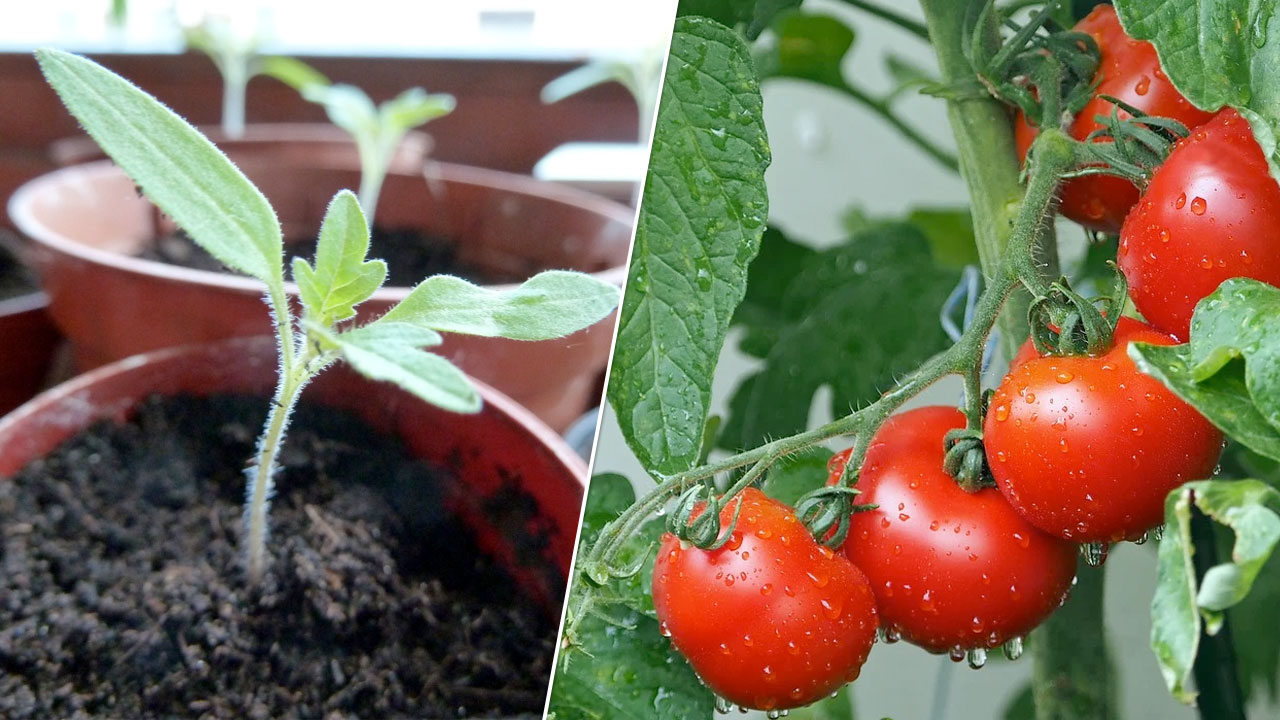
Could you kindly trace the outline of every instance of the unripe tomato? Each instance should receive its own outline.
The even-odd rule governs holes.
[[[984,425],[984,444],[991,471],[1006,499],[1022,516],[1043,531],[1078,542],[1106,542],[1135,539],[1162,522],[1165,495],[1185,482],[1209,477],[1221,452],[1222,435],[1202,416],[1155,379],[1139,371],[1126,352],[1130,341],[1170,346],[1176,340],[1139,321],[1121,317],[1110,350],[1096,357],[1029,357],[1011,369],[993,395]],[[1028,357],[1025,348],[1018,357]]]
[[[1249,123],[1229,108],[1179,142],[1152,176],[1141,201],[1123,224],[1117,262],[1129,282],[1129,291],[1136,307],[1153,326],[1186,341],[1195,304],[1230,277],[1249,277],[1280,287],[1280,187],[1269,173],[1267,161],[1252,134]]]
[[[943,470],[944,436],[949,430],[965,427],[964,415],[952,407],[925,407],[898,414],[886,421],[872,440],[856,485],[862,492],[857,502],[878,504],[877,510],[855,513],[844,551],[851,561],[865,572],[874,591],[882,625],[909,641],[934,652],[991,648],[1029,632],[1058,607],[1072,584],[1077,546],[1042,533],[1020,517],[994,487],[968,494]],[[849,451],[833,457],[828,483],[838,480]]]
[[[1212,116],[1190,104],[1174,87],[1160,67],[1154,47],[1149,42],[1134,40],[1125,34],[1111,5],[1099,5],[1073,28],[1094,37],[1100,51],[1100,63],[1095,79],[1099,80],[1095,95],[1076,116],[1067,131],[1074,139],[1081,140],[1104,125],[1095,121],[1095,115],[1110,116],[1114,105],[1098,96],[1112,96],[1151,115],[1173,118],[1192,129]],[[1139,190],[1129,181],[1109,175],[1093,175],[1069,180],[1062,186],[1060,209],[1063,215],[1089,228],[1104,232],[1117,232],[1139,197]],[[1019,156],[1023,159],[1038,132],[1019,111],[1014,125]]]
[[[878,625],[874,600],[865,575],[844,557],[818,544],[788,506],[750,487],[742,493],[741,515],[728,543],[710,552],[685,544],[670,534],[665,535],[656,557],[652,588],[656,613],[673,645],[687,658],[702,680],[718,695],[743,707],[770,710],[791,708],[814,702],[856,679],[870,651]],[[737,501],[729,501],[721,514],[721,523],[729,524]]]

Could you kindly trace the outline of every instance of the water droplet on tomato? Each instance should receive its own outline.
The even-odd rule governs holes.
[[[959,662],[965,659],[966,653],[965,649],[957,645],[950,648],[948,653],[950,658],[953,662]]]
[[[966,656],[967,661],[970,668],[975,670],[980,669],[986,664],[987,656],[986,650],[982,648],[972,648],[967,651]]]
[[[1196,215],[1203,215],[1207,209],[1207,204],[1204,198],[1197,196],[1192,201],[1190,207],[1191,212]]]
[[[1242,262],[1247,265],[1251,265],[1254,261],[1247,251],[1243,250],[1240,253],[1240,257]]]
[[[1074,379],[1074,375],[1067,371],[1061,371],[1056,374],[1055,378],[1057,382],[1061,384],[1065,384],[1070,382]]]
[[[995,408],[995,418],[998,422],[1002,422],[1006,421],[1009,415],[1009,409],[1007,405],[1001,404]]]
[[[1213,266],[1213,261],[1207,256],[1203,256],[1199,264],[1202,269],[1211,269]]]
[[[997,451],[996,457],[999,462],[1007,462],[1008,459],[1005,451]]]
[[[1162,227],[1159,231],[1159,238],[1162,243],[1168,243],[1170,240],[1170,234],[1168,230]]]
[[[1020,636],[1015,636],[1005,641],[1002,647],[1003,653],[1007,659],[1012,661],[1020,658],[1023,653],[1023,638]]]
[[[1029,392],[1025,396],[1025,401],[1029,404],[1034,403],[1036,399],[1036,394]]]
[[[1175,201],[1175,209],[1180,209],[1184,207],[1187,199],[1185,193],[1181,193]]]
[[[842,614],[842,605],[839,600],[833,601],[826,599],[822,599],[820,603],[824,610],[824,613],[829,620],[837,620]]]
[[[1081,545],[1081,551],[1086,563],[1092,567],[1100,567],[1105,561],[1108,554],[1108,547],[1106,543],[1098,542],[1091,542]]]
[[[819,588],[826,587],[830,580],[829,576],[819,573],[808,572],[806,573],[812,582]]]

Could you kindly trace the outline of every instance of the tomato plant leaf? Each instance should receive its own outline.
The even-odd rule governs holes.
[[[1117,0],[1113,3],[1125,30],[1132,37],[1149,41],[1155,46],[1162,67],[1175,87],[1191,102],[1202,109],[1213,110],[1229,105],[1244,110],[1270,161],[1273,177],[1278,171],[1274,138],[1280,126],[1280,23],[1273,22],[1277,4],[1271,0]]]
[[[465,374],[444,357],[421,350],[422,346],[438,344],[440,335],[428,329],[405,323],[390,323],[376,322],[347,332],[333,333],[309,323],[308,331],[319,335],[339,351],[343,359],[363,375],[372,379],[391,382],[427,402],[453,412],[474,413],[481,408],[481,396]]]
[[[387,270],[385,262],[378,260],[365,261],[370,241],[369,230],[355,194],[343,189],[334,197],[322,221],[314,265],[308,265],[302,258],[293,258],[293,273],[303,305],[323,324],[331,325],[354,316],[354,307],[369,298],[384,282]]]
[[[762,117],[762,101],[747,48],[736,33],[706,18],[681,18],[676,21],[622,310],[608,394],[625,439],[646,469],[661,475],[688,469],[697,460],[710,400],[711,380],[731,318],[745,291],[748,265],[756,255],[769,208],[763,174],[771,159]]]
[[[439,275],[428,278],[413,289],[403,300],[376,322],[404,322],[444,332],[522,340],[543,340],[562,337],[594,324],[608,315],[618,303],[619,291],[616,286],[583,273],[553,270],[539,273],[513,289],[496,289],[481,287],[453,276]]]
[[[1192,321],[1190,342],[1176,346],[1155,346],[1136,343],[1130,346],[1129,353],[1142,371],[1155,377],[1196,408],[1229,436],[1261,455],[1280,461],[1280,321],[1280,289],[1245,277],[1226,280],[1214,293],[1198,302]]]
[[[222,263],[255,278],[283,294],[283,241],[279,221],[263,194],[212,143],[187,122],[135,85],[91,60],[58,50],[45,48],[35,53],[46,79],[87,132],[161,210],[169,215],[193,240]]]
[[[1195,693],[1186,687],[1198,647],[1203,622],[1211,634],[1221,627],[1224,610],[1236,605],[1247,596],[1256,578],[1280,539],[1280,492],[1258,480],[1193,481],[1170,493],[1165,504],[1165,532],[1158,551],[1157,588],[1152,600],[1152,646],[1170,691],[1176,699],[1187,703],[1194,702]],[[1236,534],[1230,560],[1209,569],[1201,579],[1197,577],[1192,557],[1195,551],[1191,538],[1192,504],[1212,520],[1231,529]]]
[[[682,720],[686,718],[711,718],[715,703],[710,690],[703,686],[687,662],[659,632],[657,621],[634,610],[625,609],[615,617],[625,628],[596,617],[589,617],[582,623],[579,634],[583,645],[562,651],[552,687],[551,702],[558,720]]]
[[[958,273],[936,266],[926,240],[918,229],[904,223],[880,223],[853,237],[848,243],[814,254],[791,280],[777,310],[778,318],[762,329],[775,337],[761,372],[748,377],[735,392],[720,443],[726,449],[752,448],[768,438],[786,436],[805,429],[814,394],[824,385],[832,389],[831,412],[837,418],[874,399],[901,374],[946,347],[947,340],[938,320],[939,310],[958,279]],[[761,329],[749,328],[749,336]]]
[[[757,59],[761,78],[788,77],[808,80],[841,89],[846,87],[841,63],[855,41],[855,32],[838,19],[830,16],[793,11],[779,16],[772,25],[776,36],[770,50]]]
[[[762,237],[759,253],[748,269],[747,292],[735,312],[731,325],[743,327],[746,331],[740,342],[740,350],[755,357],[764,358],[777,341],[777,336],[794,320],[781,309],[791,281],[818,252],[791,240],[776,227],[769,227]]]

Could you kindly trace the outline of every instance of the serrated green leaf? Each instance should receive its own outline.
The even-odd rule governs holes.
[[[283,241],[278,219],[264,196],[216,147],[184,120],[133,84],[91,60],[47,47],[36,52],[43,73],[74,116],[103,149],[163,212],[167,213],[198,244],[225,265],[267,283],[273,289],[283,293]]]
[[[423,328],[401,323],[374,323],[347,332],[325,334],[325,338],[355,370],[372,379],[391,382],[423,400],[450,411],[462,413],[475,413],[481,408],[481,397],[464,373],[443,357],[421,350],[419,346],[437,344],[440,336]],[[310,327],[313,332],[322,332]]]
[[[1255,579],[1280,540],[1280,492],[1257,480],[1193,481],[1170,493],[1165,504],[1165,534],[1159,545],[1157,588],[1152,600],[1152,647],[1172,695],[1181,702],[1192,703],[1196,695],[1186,686],[1198,648],[1202,623],[1212,629],[1221,625],[1222,611],[1235,605],[1248,595]],[[1195,551],[1191,538],[1192,503],[1216,523],[1230,527],[1236,538],[1230,562],[1211,568],[1202,579],[1198,579],[1192,557]]]
[[[830,450],[820,446],[814,446],[781,459],[770,468],[761,487],[765,494],[790,506],[794,506],[800,497],[813,490],[823,487],[828,477],[827,464],[833,454]]]
[[[762,117],[762,102],[748,50],[734,31],[705,18],[681,18],[676,22],[623,305],[608,394],[627,442],[645,468],[662,475],[687,469],[697,460],[710,398],[711,379],[732,316],[745,291],[748,264],[756,254],[769,209],[763,174],[771,159]]]
[[[619,290],[613,285],[582,273],[566,271],[543,271],[512,290],[498,290],[476,286],[460,278],[444,275],[430,277],[413,289],[408,296],[376,322],[404,322],[445,332],[520,340],[543,340],[562,337],[594,324],[609,314],[618,303]]]
[[[1214,293],[1198,302],[1192,321],[1190,342],[1176,346],[1156,346],[1133,343],[1128,352],[1140,370],[1157,378],[1232,438],[1265,456],[1280,461],[1280,290],[1255,280],[1236,278],[1225,281]]]
[[[841,246],[815,254],[792,280],[778,312],[785,320],[760,372],[745,379],[731,401],[731,413],[721,437],[721,447],[732,450],[755,447],[767,438],[788,436],[805,428],[814,394],[825,385],[832,389],[831,413],[838,418],[876,398],[898,377],[948,345],[938,320],[938,311],[958,280],[958,273],[936,266],[924,236],[914,227],[900,223],[878,224]]]
[[[354,307],[369,298],[383,283],[388,268],[382,260],[365,261],[370,241],[369,231],[356,196],[348,190],[342,190],[335,196],[326,212],[321,225],[314,268],[297,257],[293,262],[294,277],[299,286],[299,293],[305,308],[323,324],[329,325],[355,316]]]
[[[1153,42],[1163,69],[1173,84],[1188,100],[1201,109],[1213,110],[1230,105],[1247,111],[1260,143],[1266,145],[1265,138],[1273,137],[1280,126],[1280,22],[1274,22],[1276,0],[1116,0],[1114,4],[1123,26],[1131,37]],[[1268,155],[1274,177],[1277,171],[1273,141]]]

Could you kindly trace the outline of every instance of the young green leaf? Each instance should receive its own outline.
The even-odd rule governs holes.
[[[386,264],[380,260],[365,261],[369,245],[369,230],[355,194],[343,189],[335,196],[326,212],[321,226],[314,267],[301,258],[293,258],[293,272],[304,308],[323,325],[332,325],[355,315],[354,307],[369,298],[382,284],[386,276]]]
[[[615,286],[582,273],[563,271],[543,271],[512,290],[496,290],[477,286],[457,277],[442,275],[430,277],[413,289],[407,297],[375,323],[403,322],[444,332],[522,340],[543,340],[561,337],[589,326],[603,318],[617,305],[619,292]]]
[[[456,105],[454,96],[442,93],[428,94],[424,89],[416,87],[404,91],[394,98],[380,105],[378,112],[385,133],[392,135],[398,141],[405,131],[422,125],[434,119],[447,115],[453,111]]]
[[[1226,281],[1213,293],[1198,303],[1192,321],[1190,343],[1176,346],[1156,346],[1134,343],[1128,352],[1142,371],[1157,378],[1231,437],[1260,454],[1280,461],[1280,289],[1250,279],[1236,278]]]
[[[1182,702],[1194,702],[1195,694],[1186,687],[1199,644],[1202,621],[1211,634],[1221,626],[1224,611],[1240,602],[1249,592],[1257,575],[1280,541],[1280,492],[1257,480],[1193,481],[1172,492],[1166,500],[1165,513],[1166,530],[1158,551],[1158,584],[1152,600],[1152,646],[1171,693]],[[1230,561],[1211,568],[1202,579],[1197,579],[1192,556],[1195,550],[1191,540],[1192,504],[1217,523],[1231,527],[1236,537]]]
[[[291,87],[300,93],[310,86],[326,86],[330,84],[330,79],[311,66],[294,58],[282,56],[266,56],[258,59],[258,71],[262,74],[273,78]]]
[[[689,468],[698,458],[710,397],[711,381],[730,320],[745,291],[748,265],[756,254],[769,210],[763,174],[771,159],[762,116],[762,101],[750,53],[738,34],[706,18],[681,18],[676,21],[622,312],[608,395],[628,443],[646,468],[664,475]]]
[[[120,76],[87,59],[47,47],[36,52],[42,71],[68,108],[100,146],[132,178],[159,208],[172,217],[199,245],[224,264],[260,280],[283,292],[283,242],[279,222],[264,196],[210,141],[161,103]]]
[[[302,95],[309,101],[322,105],[331,121],[339,127],[358,137],[376,134],[378,125],[378,110],[368,95],[355,86],[340,83],[329,85],[306,84],[301,90]]]
[[[375,323],[343,333],[326,333],[310,325],[307,330],[319,334],[341,354],[342,358],[360,373],[372,379],[392,382],[423,400],[448,410],[461,413],[475,413],[481,408],[481,397],[464,373],[441,356],[423,351],[419,347],[439,344],[439,335],[426,329],[400,323]]]

